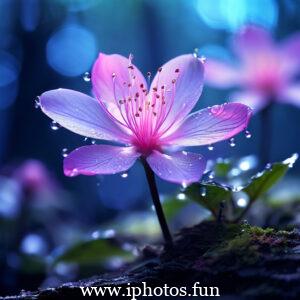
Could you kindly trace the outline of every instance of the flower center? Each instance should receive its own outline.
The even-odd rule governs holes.
[[[132,135],[132,144],[143,154],[148,155],[153,149],[159,149],[159,139],[163,132],[159,131],[162,125],[171,111],[173,105],[176,89],[176,81],[179,75],[179,69],[174,69],[174,78],[169,84],[161,82],[160,78],[161,76],[162,68],[158,68],[158,73],[155,79],[151,86],[151,90],[147,90],[147,87],[143,83],[139,82],[135,74],[135,68],[132,64],[131,59],[129,56],[128,74],[129,82],[120,82],[118,76],[114,73],[111,75],[114,92],[114,105],[117,109],[116,113],[110,111],[106,104],[103,105],[106,110],[110,115],[116,121],[126,128]],[[116,92],[116,87],[121,85],[122,85],[122,98],[118,99]],[[148,82],[150,82],[151,75],[149,71],[147,74]],[[118,118],[115,117],[117,113]]]

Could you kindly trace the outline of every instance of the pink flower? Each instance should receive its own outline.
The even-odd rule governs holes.
[[[233,49],[239,59],[239,64],[233,65],[220,61],[208,59],[205,68],[206,74],[206,80],[210,85],[222,88],[238,87],[242,90],[231,95],[230,100],[240,99],[238,101],[248,105],[257,111],[265,107],[273,101],[285,103],[291,103],[300,106],[300,83],[295,82],[296,75],[300,73],[300,33],[296,34],[279,45],[275,45],[269,32],[261,28],[253,26],[248,26],[235,35],[233,42]]]
[[[104,174],[113,174],[128,170],[139,157],[143,157],[158,176],[169,181],[179,183],[189,183],[198,181],[201,177],[206,165],[206,160],[199,154],[182,151],[165,151],[175,147],[208,145],[232,137],[246,128],[252,111],[247,106],[237,103],[222,104],[189,114],[201,95],[203,83],[203,62],[192,55],[183,55],[171,60],[160,68],[154,78],[149,88],[141,72],[132,64],[131,57],[127,58],[115,54],[111,55],[100,54],[93,67],[92,80],[94,98],[76,91],[64,89],[51,90],[42,94],[40,98],[41,109],[47,115],[62,126],[78,134],[95,139],[99,139],[117,143],[122,145],[93,145],[80,147],[69,154],[64,161],[64,172],[66,176]]]

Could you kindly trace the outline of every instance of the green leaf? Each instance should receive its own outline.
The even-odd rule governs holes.
[[[289,168],[292,167],[293,163],[297,160],[298,156],[299,155],[295,154],[294,155],[282,162],[272,163],[274,164],[269,164],[267,168],[263,171],[253,176],[251,182],[247,186],[242,189],[242,191],[248,194],[250,198],[250,201],[254,201],[260,197],[264,194],[284,176]]]
[[[60,262],[71,263],[77,263],[83,265],[97,264],[101,264],[110,259],[114,257],[122,257],[125,261],[129,261],[134,258],[132,253],[123,249],[118,245],[114,243],[113,239],[92,239],[94,240],[81,241],[67,249],[62,253],[55,258],[53,263],[54,265]]]
[[[231,196],[231,192],[229,188],[219,185],[208,183],[196,183],[187,187],[185,193],[189,199],[190,199],[210,210],[215,217],[217,216],[221,203],[229,200]]]
[[[228,174],[232,168],[232,162],[229,160],[218,160],[214,166],[214,172],[216,177],[220,177],[225,178],[229,175]]]
[[[162,204],[164,213],[168,221],[169,220],[170,220],[176,216],[189,202],[187,199],[179,199],[180,197],[184,198],[186,197],[185,193],[180,193],[175,197],[169,198],[163,201]]]

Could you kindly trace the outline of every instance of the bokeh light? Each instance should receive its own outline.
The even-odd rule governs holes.
[[[40,16],[40,5],[39,0],[22,0],[21,3],[21,21],[23,28],[27,31],[34,31],[38,25]]]
[[[0,51],[0,87],[6,86],[7,85],[11,83],[17,79],[19,72],[19,66],[17,61],[13,56],[6,52],[2,51]]]
[[[276,25],[278,16],[278,8],[276,2],[272,0],[255,0],[251,1],[245,0],[217,0],[213,1],[201,0],[196,0],[195,3],[196,8],[199,15],[206,24],[211,27],[217,29],[223,29],[233,31],[248,23],[251,23],[263,26],[271,29]]]
[[[48,62],[52,68],[61,74],[67,76],[79,76],[90,68],[97,54],[97,50],[96,41],[92,33],[82,26],[75,24],[67,24],[52,35],[47,44],[47,58]]]

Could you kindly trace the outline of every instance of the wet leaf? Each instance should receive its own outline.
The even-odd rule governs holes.
[[[68,248],[55,258],[53,264],[56,264],[60,262],[71,263],[75,263],[83,265],[96,264],[101,264],[112,258],[117,257],[124,259],[124,261],[128,261],[133,259],[133,254],[129,251],[122,249],[121,246],[117,245],[113,239],[94,239],[80,242]]]
[[[228,160],[223,160],[221,161],[217,161],[215,165],[214,166],[214,172],[216,177],[221,177],[226,178],[232,167],[232,162]]]
[[[230,189],[224,186],[219,185],[210,183],[196,183],[191,185],[185,190],[185,194],[186,194],[188,198],[194,201],[208,209],[212,212],[214,216],[217,216],[220,206],[221,202],[226,202],[230,199],[231,195]]]
[[[176,216],[189,202],[188,200],[184,199],[182,199],[182,200],[175,197],[173,197],[165,200],[162,204],[164,213],[168,221],[169,220],[170,220]],[[186,197],[184,193],[179,193],[177,196],[181,197],[180,196]]]
[[[264,194],[282,178],[286,173],[290,166],[291,167],[293,162],[298,158],[293,156],[292,157],[282,162],[272,163],[274,164],[269,164],[265,170],[256,174],[257,175],[253,176],[250,183],[241,190],[246,193],[247,193],[252,201],[253,201],[260,197]]]

